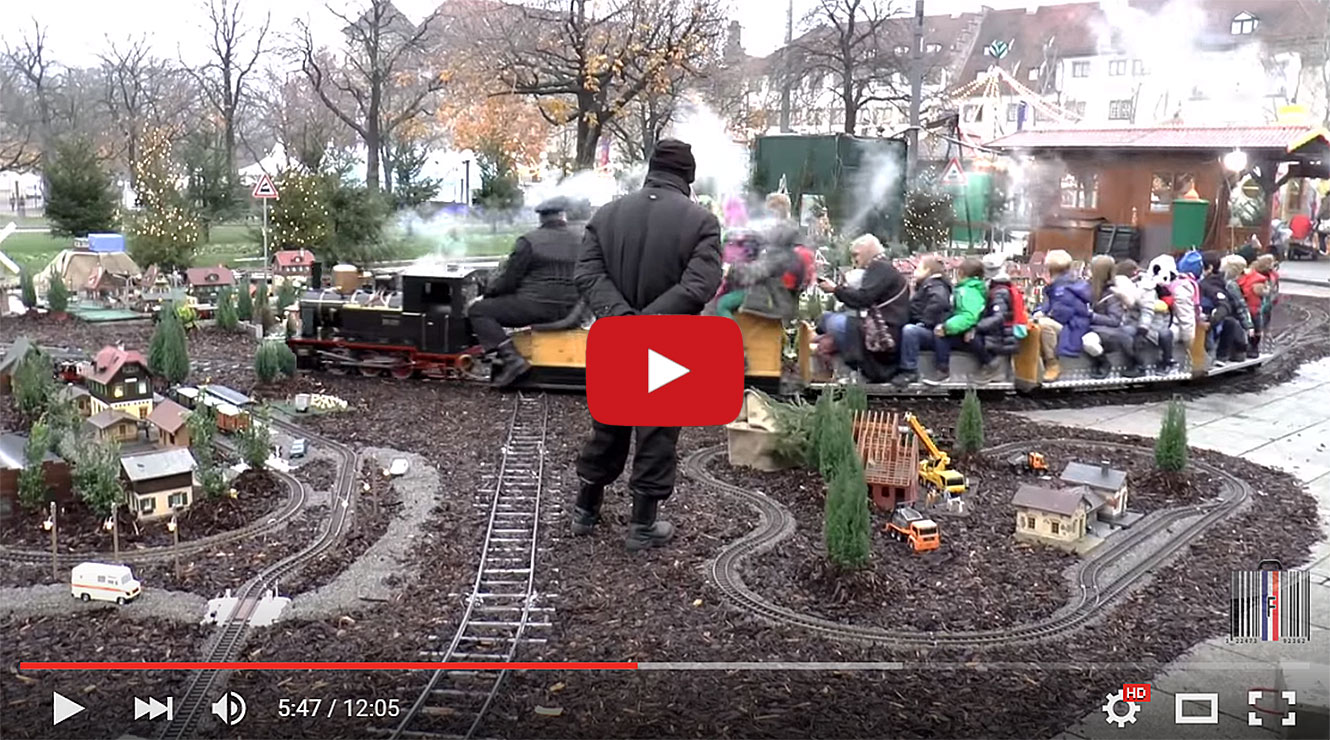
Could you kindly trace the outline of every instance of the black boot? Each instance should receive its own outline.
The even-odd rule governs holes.
[[[673,536],[674,528],[669,522],[657,519],[658,499],[634,494],[633,499],[632,519],[627,544],[629,551],[636,551],[665,545]]]
[[[511,340],[507,340],[497,348],[498,359],[502,362],[502,368],[493,379],[493,383],[496,387],[503,388],[511,385],[529,371],[531,367],[524,357],[516,350]]]
[[[1111,367],[1107,352],[1091,358],[1092,364],[1092,377],[1096,379],[1102,379],[1108,377]]]
[[[572,533],[579,536],[591,534],[599,520],[599,515],[604,493],[604,486],[583,482],[573,511],[572,522]]]

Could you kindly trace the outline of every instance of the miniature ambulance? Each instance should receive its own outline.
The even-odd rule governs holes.
[[[84,562],[74,567],[71,576],[71,591],[73,596],[86,602],[92,599],[115,602],[122,605],[139,597],[141,593],[141,584],[134,577],[129,566],[90,562]]]

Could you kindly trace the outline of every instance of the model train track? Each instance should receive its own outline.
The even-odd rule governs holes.
[[[273,420],[272,425],[304,436],[313,444],[326,447],[340,458],[327,525],[316,540],[297,553],[269,566],[240,587],[236,593],[236,605],[218,629],[205,652],[204,662],[230,662],[237,658],[249,632],[249,620],[264,593],[327,551],[341,535],[349,519],[360,457],[348,447],[327,438],[311,434],[290,424]],[[203,669],[192,673],[172,719],[157,737],[172,740],[180,740],[193,735],[209,704],[210,695],[224,671],[212,669]],[[302,499],[308,495],[307,485],[293,477],[290,482],[302,489]]]
[[[742,562],[771,549],[793,534],[797,523],[787,508],[762,493],[724,482],[711,475],[706,466],[724,451],[719,445],[696,452],[685,461],[685,474],[751,505],[759,513],[759,524],[749,533],[723,550],[708,566],[710,577],[735,605],[752,614],[775,623],[796,627],[830,638],[901,647],[958,647],[983,649],[1061,637],[1080,629],[1107,609],[1112,602],[1220,520],[1230,515],[1253,494],[1248,483],[1211,465],[1196,461],[1191,463],[1221,482],[1217,500],[1161,511],[1125,531],[1119,538],[1102,546],[1074,569],[1077,593],[1070,602],[1049,617],[1027,624],[999,630],[940,632],[907,631],[838,623],[774,604],[744,583]],[[1162,546],[1112,578],[1102,582],[1105,571],[1129,557],[1148,540],[1167,531],[1167,540]],[[1053,440],[1025,440],[988,449],[985,454],[999,455]],[[1142,452],[1139,446],[1086,440],[1077,444],[1121,451]]]
[[[544,485],[544,464],[548,406],[544,395],[519,394],[515,402],[489,513],[489,519],[476,576],[459,628],[444,648],[424,653],[444,662],[496,663],[493,670],[436,670],[395,729],[376,732],[391,737],[473,737],[500,688],[507,671],[497,665],[511,661],[529,628],[550,626],[538,618],[548,610],[536,606],[534,586],[541,500]]]

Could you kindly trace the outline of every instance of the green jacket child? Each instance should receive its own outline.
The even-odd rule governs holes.
[[[982,263],[975,259],[980,275],[967,275],[970,259],[961,268],[962,279],[953,291],[953,303],[954,307],[952,315],[941,325],[939,335],[952,336],[963,335],[975,328],[983,314],[986,304],[986,289],[982,274]]]

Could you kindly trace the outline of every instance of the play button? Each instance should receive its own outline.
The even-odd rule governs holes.
[[[65,697],[57,692],[53,692],[53,725],[57,725],[69,718],[85,710],[85,707]]]
[[[648,349],[648,371],[647,375],[648,385],[647,392],[650,393],[688,374],[691,370],[675,362],[652,350]]]

